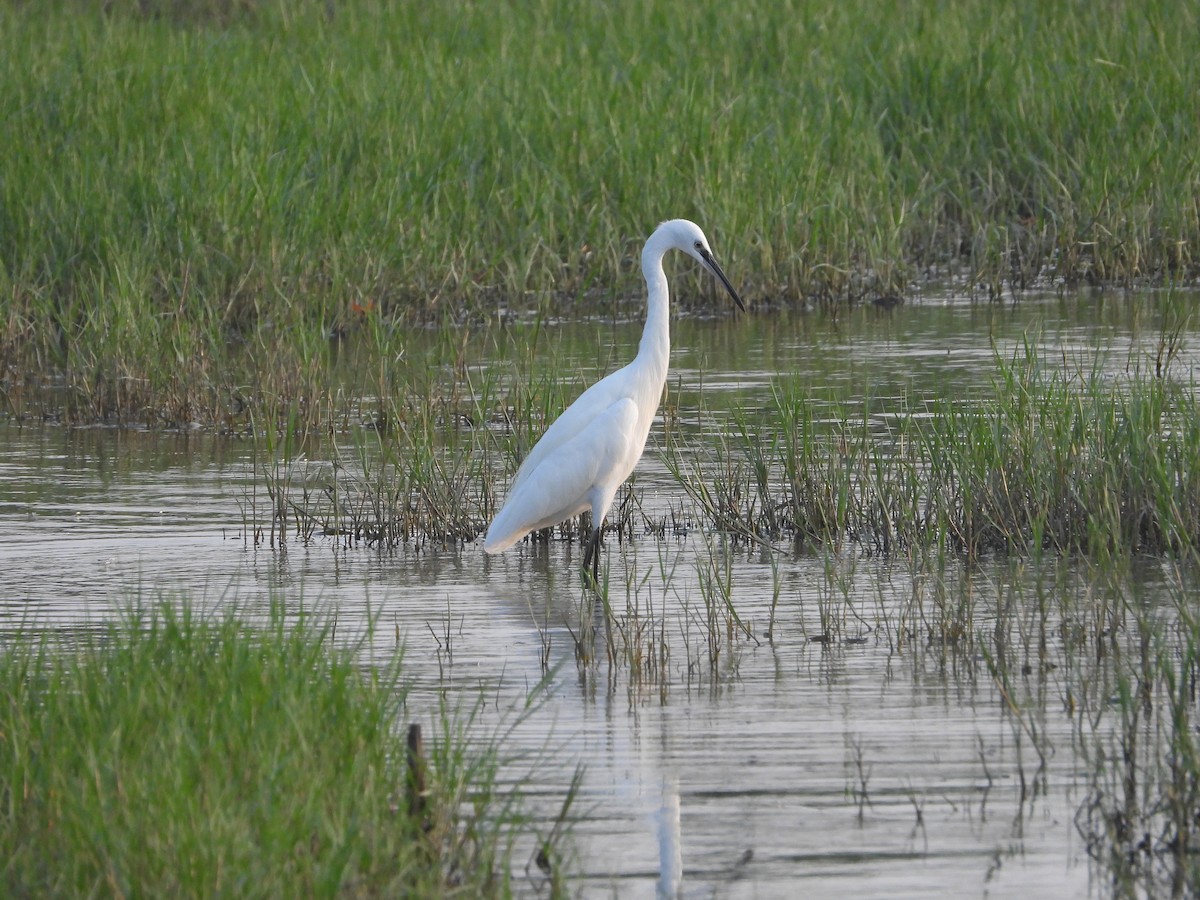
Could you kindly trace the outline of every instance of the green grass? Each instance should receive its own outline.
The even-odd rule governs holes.
[[[704,224],[736,285],[767,303],[831,302],[901,292],[930,273],[993,297],[1049,277],[1064,283],[1185,280],[1196,276],[1200,227],[1195,9],[1182,0],[1083,7],[1073,3],[840,4],[661,0],[632,9],[590,4],[448,4],[189,2],[24,4],[0,3],[0,121],[11,138],[0,160],[0,345],[9,399],[50,371],[66,373],[63,418],[215,424],[238,391],[304,400],[329,364],[330,334],[377,327],[392,355],[403,341],[396,320],[450,318],[639,294],[636,251],[657,220],[683,214]],[[694,295],[701,283],[689,272],[677,285]]]
[[[503,830],[515,821],[514,799],[495,793],[496,748],[482,744],[469,750],[448,715],[426,732],[429,798],[421,809],[411,801],[403,728],[406,692],[399,661],[363,668],[353,649],[336,647],[331,627],[308,617],[286,619],[280,606],[256,627],[243,624],[233,613],[209,614],[163,604],[109,627],[62,640],[34,630],[7,636],[0,660],[0,888],[8,896],[48,895],[177,896],[425,896],[505,893],[508,843]]]
[[[1175,377],[1164,360],[1161,371],[1109,376],[1101,368],[1073,370],[1043,359],[1034,337],[1008,357],[996,353],[990,387],[972,395],[916,397],[884,403],[873,398],[826,398],[812,385],[785,378],[777,381],[772,404],[758,417],[737,410],[728,416],[730,432],[718,444],[696,448],[684,443],[672,447],[667,459],[704,526],[744,539],[857,546],[876,554],[946,552],[973,557],[989,553],[1080,553],[1096,558],[1133,553],[1187,554],[1200,549],[1200,415],[1193,382]]]

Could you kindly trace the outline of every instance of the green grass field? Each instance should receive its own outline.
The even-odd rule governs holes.
[[[635,254],[656,221],[679,214],[702,222],[735,283],[754,301],[787,304],[869,299],[933,276],[994,297],[1048,278],[1061,283],[1180,282],[1197,276],[1200,116],[1196,9],[1181,0],[1128,3],[791,3],[509,4],[265,3],[214,0],[28,4],[0,3],[0,116],[7,139],[0,165],[0,361],[31,371],[62,370],[112,399],[95,405],[155,405],[176,379],[190,387],[303,369],[319,357],[325,334],[350,328],[363,318],[451,317],[640,293]]]

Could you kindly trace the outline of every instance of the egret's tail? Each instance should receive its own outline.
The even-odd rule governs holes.
[[[496,554],[508,549],[520,540],[528,531],[508,523],[504,508],[491,523],[485,538],[484,552],[488,554]]]
[[[496,554],[505,551],[518,542],[523,535],[518,535],[514,536],[510,535],[493,537],[490,529],[488,535],[485,539],[484,548],[484,552],[488,554]]]

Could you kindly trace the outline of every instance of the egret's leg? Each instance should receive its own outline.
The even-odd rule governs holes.
[[[594,532],[594,536],[593,540],[594,548],[592,558],[592,574],[594,583],[598,584],[599,568],[599,552],[602,542],[602,531],[600,527],[597,527]]]
[[[593,584],[598,584],[599,549],[601,539],[601,527],[595,527],[593,531],[586,550],[582,568],[585,573],[591,564]]]

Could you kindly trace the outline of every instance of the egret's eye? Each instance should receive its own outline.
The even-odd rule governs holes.
[[[698,251],[703,251],[704,248],[702,242],[696,241],[694,244],[695,249]]]

